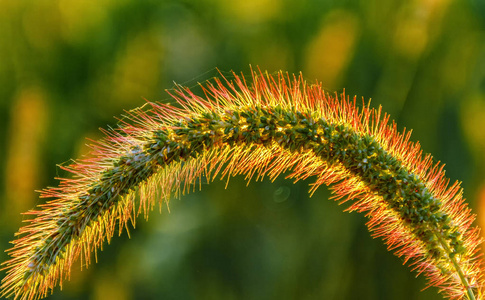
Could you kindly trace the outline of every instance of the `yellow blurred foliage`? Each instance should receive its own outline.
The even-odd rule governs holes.
[[[485,95],[481,94],[476,94],[461,102],[460,113],[463,129],[472,151],[474,155],[478,157],[478,161],[484,164],[485,160],[483,157],[485,149],[485,110]]]
[[[56,6],[56,3],[51,1],[38,1],[30,3],[23,8],[22,15],[22,25],[23,33],[27,39],[30,45],[39,50],[48,51],[59,42],[61,37],[60,32],[61,25],[59,21],[60,16]]]
[[[11,116],[8,147],[7,154],[5,179],[6,193],[7,198],[6,209],[9,213],[7,216],[13,220],[19,220],[18,215],[32,208],[38,198],[38,194],[34,190],[39,188],[40,183],[39,176],[43,173],[40,161],[41,151],[45,136],[47,124],[48,112],[46,105],[46,96],[44,91],[39,86],[32,86],[20,90],[14,101],[11,112]],[[17,225],[14,221],[13,227]]]
[[[94,300],[104,300],[109,299],[124,300],[133,299],[130,295],[130,290],[128,286],[116,277],[113,277],[112,274],[108,274],[105,272],[101,272],[101,270],[98,270],[98,274],[96,282],[94,289],[94,294],[92,298]]]
[[[80,41],[84,41],[90,38],[90,34],[104,25],[113,9],[126,1],[114,0],[99,0],[95,1],[73,0],[58,0],[58,6],[62,20],[62,34],[66,41],[73,43]]]
[[[444,13],[448,5],[448,0],[416,0],[404,5],[398,15],[394,38],[394,46],[396,51],[402,55],[416,60],[426,50],[431,38],[435,37],[438,33]]]
[[[116,99],[116,101],[120,101],[126,109],[125,105],[134,101],[139,101],[140,98],[146,95],[146,91],[153,91],[158,83],[160,71],[160,62],[161,50],[159,45],[155,38],[156,36],[150,32],[144,32],[135,36],[128,41],[125,50],[121,51],[113,74],[112,89],[112,99]]]
[[[153,30],[148,30],[130,37],[126,40],[124,47],[117,52],[114,60],[115,64],[112,68],[104,70],[100,80],[92,82],[91,91],[98,101],[98,109],[114,110],[118,112],[124,109],[129,109],[134,106],[143,104],[142,98],[146,98],[150,99],[153,95],[147,94],[147,91],[156,91],[160,80],[161,69],[161,63],[163,56],[163,48],[160,41],[157,40],[158,34]]]
[[[265,22],[271,19],[277,18],[281,14],[282,4],[282,0],[234,0],[230,1],[221,1],[219,2],[222,7],[223,13],[228,20],[234,20],[242,23],[251,24],[255,24]]]
[[[359,37],[359,19],[349,11],[339,10],[333,12],[326,17],[318,33],[314,39],[309,45],[306,50],[306,59],[304,71],[306,77],[311,78],[317,78],[322,82],[324,86],[332,89],[336,89],[347,67],[353,56],[355,45]]]
[[[289,46],[287,45],[287,41],[282,39],[273,39],[267,41],[263,47],[256,49],[250,49],[249,55],[249,59],[252,65],[257,66],[263,70],[274,71],[285,70],[294,63],[293,61]]]

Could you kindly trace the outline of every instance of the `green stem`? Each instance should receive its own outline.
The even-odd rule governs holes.
[[[434,233],[442,247],[444,248],[454,267],[464,287],[466,287],[467,295],[468,299],[471,300],[476,300],[475,296],[471,288],[467,279],[463,273],[463,272],[460,266],[456,260],[454,255],[452,255],[452,251],[451,250],[446,242],[440,234],[434,230],[433,231]]]

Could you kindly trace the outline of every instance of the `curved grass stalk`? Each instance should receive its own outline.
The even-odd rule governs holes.
[[[72,179],[62,179],[59,187],[45,189],[40,196],[51,199],[37,209],[26,213],[33,216],[27,225],[21,228],[10,252],[11,259],[3,264],[7,274],[2,283],[2,295],[22,299],[38,299],[46,296],[68,276],[72,264],[78,257],[88,265],[92,256],[115,232],[117,224],[119,233],[142,212],[147,215],[157,202],[161,204],[200,186],[202,176],[210,180],[244,174],[246,179],[267,176],[272,180],[284,172],[291,171],[288,177],[297,180],[314,177],[311,194],[322,184],[331,185],[335,199],[341,202],[352,201],[348,211],[365,212],[369,219],[368,226],[374,237],[381,237],[396,255],[405,259],[418,274],[423,274],[429,279],[429,285],[438,287],[444,296],[454,299],[483,299],[483,266],[478,253],[481,241],[478,228],[472,226],[474,219],[465,203],[458,182],[450,186],[440,163],[434,164],[430,155],[423,156],[419,144],[410,142],[410,132],[398,132],[395,123],[389,124],[389,116],[366,105],[360,109],[343,95],[335,98],[325,94],[320,85],[309,85],[302,78],[280,73],[275,77],[252,72],[253,83],[248,85],[243,77],[235,76],[233,82],[225,79],[204,84],[205,98],[196,96],[188,89],[180,87],[173,95],[180,107],[153,103],[148,111],[140,109],[130,112],[129,119],[117,129],[105,131],[106,138],[94,143],[92,155],[64,168],[73,174]],[[137,194],[140,200],[135,204]]]

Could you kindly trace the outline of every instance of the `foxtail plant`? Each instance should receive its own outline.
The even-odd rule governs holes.
[[[32,216],[28,224],[20,229],[12,249],[8,250],[11,259],[3,263],[7,274],[2,283],[2,294],[17,299],[38,299],[46,296],[70,274],[71,265],[78,258],[87,265],[91,260],[91,254],[114,235],[117,223],[119,234],[141,211],[146,215],[156,204],[166,202],[199,186],[203,177],[210,180],[244,174],[247,179],[266,176],[272,179],[290,170],[288,177],[297,180],[314,177],[310,190],[311,194],[322,184],[330,185],[338,202],[350,201],[349,211],[365,212],[369,220],[367,224],[374,237],[382,238],[390,250],[410,264],[418,274],[424,274],[429,280],[429,285],[438,287],[450,299],[482,299],[484,277],[479,251],[480,237],[478,228],[472,226],[474,217],[465,203],[458,183],[450,185],[440,163],[434,163],[430,155],[423,156],[419,144],[410,142],[410,131],[398,132],[394,121],[390,124],[388,115],[365,104],[360,109],[344,95],[332,97],[324,92],[320,85],[308,85],[302,77],[279,73],[276,77],[253,71],[251,84],[247,84],[244,77],[235,75],[231,81],[224,78],[202,85],[206,97],[199,97],[186,88],[180,87],[172,94],[179,106],[151,103],[151,108],[132,111],[119,128],[105,131],[106,137],[92,145],[93,150],[90,156],[64,168],[74,175],[69,179],[62,178],[59,186],[43,190],[40,196],[51,200],[26,214]]]

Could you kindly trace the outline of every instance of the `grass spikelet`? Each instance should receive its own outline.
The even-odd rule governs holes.
[[[360,109],[344,95],[333,97],[325,93],[319,84],[308,85],[301,76],[292,76],[281,72],[276,77],[253,71],[251,84],[247,84],[244,77],[235,75],[233,80],[217,79],[202,86],[206,96],[200,97],[180,86],[173,95],[179,106],[150,103],[150,109],[139,109],[129,112],[129,118],[116,129],[105,130],[105,139],[93,143],[91,155],[63,168],[73,174],[70,178],[61,178],[59,186],[42,190],[41,197],[49,199],[46,203],[27,213],[31,217],[28,224],[20,229],[12,249],[7,251],[12,258],[2,264],[8,273],[2,282],[2,295],[22,299],[38,299],[46,296],[68,276],[73,262],[80,258],[86,265],[91,262],[92,254],[116,233],[120,234],[141,213],[147,216],[157,203],[161,206],[170,199],[200,188],[201,178],[229,180],[232,176],[242,174],[249,180],[266,176],[272,179],[290,170],[288,177],[297,180],[313,177],[315,181],[310,188],[311,194],[322,184],[331,186],[336,201],[349,203],[348,210],[362,212],[369,218],[368,227],[374,237],[380,237],[396,255],[402,257],[419,274],[423,274],[447,297],[454,299],[483,299],[483,278],[482,263],[479,253],[479,230],[472,225],[474,218],[464,201],[459,183],[449,184],[440,163],[434,163],[430,155],[423,155],[419,144],[410,142],[410,131],[398,132],[395,122],[390,123],[388,115],[365,104]],[[134,202],[139,194],[139,203]]]

